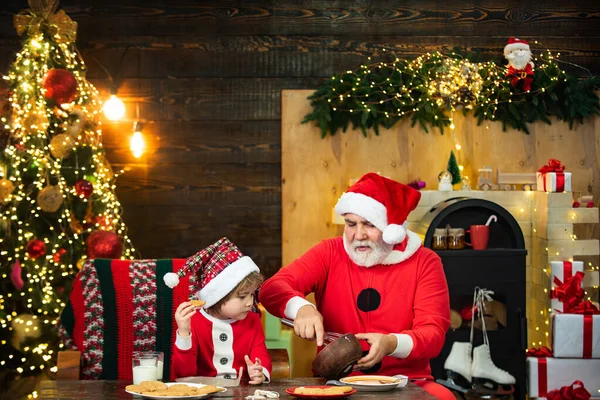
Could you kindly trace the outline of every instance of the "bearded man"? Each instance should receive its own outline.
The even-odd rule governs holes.
[[[294,319],[294,331],[299,337],[317,341],[318,351],[322,349],[324,332],[354,333],[361,342],[364,356],[358,361],[353,374],[405,375],[428,392],[441,399],[455,399],[450,391],[432,380],[429,361],[441,351],[450,322],[450,312],[448,288],[440,258],[431,250],[423,247],[418,235],[405,228],[406,217],[418,204],[421,193],[408,186],[369,172],[353,185],[340,198],[334,210],[345,218],[344,236],[322,241],[264,283],[259,295],[260,301],[272,315]],[[310,293],[315,293],[316,307],[304,298]]]
[[[506,76],[511,78],[510,82],[513,87],[516,87],[521,81],[523,91],[530,91],[534,76],[533,67],[535,65],[531,61],[531,52],[527,41],[516,38],[510,38],[504,49],[504,53],[505,57],[508,61],[509,67]]]

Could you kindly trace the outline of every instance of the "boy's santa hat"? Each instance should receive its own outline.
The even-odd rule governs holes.
[[[395,244],[402,243],[408,234],[405,225],[408,214],[416,208],[421,196],[420,192],[408,186],[374,173],[368,173],[362,177],[342,195],[335,206],[335,210],[338,214],[343,215],[348,213],[355,214],[367,220],[376,227],[383,232],[383,241],[389,244]]]
[[[237,246],[224,237],[213,244],[195,254],[187,259],[183,267],[176,273],[171,272],[166,274],[163,279],[168,287],[173,288],[179,284],[179,278],[190,272],[194,273],[190,276],[191,292],[195,292],[198,299],[206,302],[202,308],[209,308],[225,297],[245,278],[252,272],[260,272],[259,268],[250,257],[243,255]]]
[[[505,47],[504,50],[504,56],[508,55],[511,51],[518,50],[526,50],[530,51],[530,49],[529,45],[527,41],[516,38],[509,38],[508,43]]]

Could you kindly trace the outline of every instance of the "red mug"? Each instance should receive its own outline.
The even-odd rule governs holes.
[[[469,246],[470,246],[475,250],[483,250],[487,249],[489,238],[489,225],[471,225],[469,229],[465,232],[470,234],[471,242],[473,243],[464,242]]]

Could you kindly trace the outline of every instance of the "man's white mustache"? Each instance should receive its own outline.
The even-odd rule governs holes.
[[[373,243],[369,241],[354,241],[353,244],[353,248],[355,249],[358,247],[368,247],[372,249],[373,247]]]

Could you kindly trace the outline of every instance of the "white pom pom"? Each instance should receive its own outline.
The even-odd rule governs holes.
[[[177,274],[172,272],[168,272],[170,273],[165,274],[163,278],[164,282],[168,287],[172,289],[175,287],[179,284],[179,278]]]
[[[393,224],[389,224],[383,231],[383,236],[382,234],[383,241],[389,244],[397,244],[403,242],[406,237],[406,229],[401,225]]]

